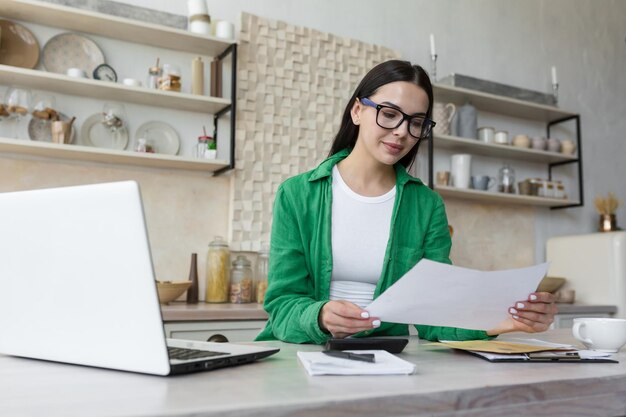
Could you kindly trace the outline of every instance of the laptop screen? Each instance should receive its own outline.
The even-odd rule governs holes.
[[[0,353],[115,369],[161,374],[169,373],[169,363],[139,188],[135,181],[122,182],[6,193],[0,194],[0,286],[3,296],[0,306]]]

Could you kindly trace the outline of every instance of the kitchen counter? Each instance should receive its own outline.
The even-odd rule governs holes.
[[[138,416],[314,416],[465,416],[483,417],[508,415],[531,416],[577,415],[582,416],[613,416],[626,414],[626,353],[624,349],[614,356],[620,364],[558,363],[491,363],[465,353],[438,346],[430,346],[413,337],[401,357],[417,364],[417,374],[406,376],[308,376],[296,359],[297,350],[321,350],[320,346],[265,342],[282,350],[276,355],[253,364],[202,373],[173,377],[159,377],[10,357],[0,355],[0,416],[20,415],[133,417]],[[569,330],[554,330],[543,334],[525,336],[566,343],[574,343]]]
[[[235,320],[267,320],[268,316],[261,305],[257,303],[238,304],[222,303],[217,304],[200,302],[197,304],[187,304],[183,302],[174,302],[167,305],[162,305],[161,309],[164,322],[181,321],[212,321]]]
[[[267,320],[268,316],[261,305],[257,303],[239,304],[222,303],[220,304],[213,304],[201,302],[189,305],[183,302],[174,302],[168,305],[164,305],[161,307],[164,322],[181,321],[210,321],[233,320]],[[606,305],[556,304],[560,314],[604,314],[611,315],[615,314],[617,310],[616,306]]]

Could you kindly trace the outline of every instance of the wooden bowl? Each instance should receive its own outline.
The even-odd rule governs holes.
[[[157,288],[158,292],[159,300],[161,304],[166,304],[177,299],[191,286],[192,282],[190,281],[180,281],[176,282],[168,281],[157,281]]]
[[[545,276],[537,288],[537,292],[543,292],[554,293],[565,284],[566,280],[565,278],[557,277],[551,277]]]

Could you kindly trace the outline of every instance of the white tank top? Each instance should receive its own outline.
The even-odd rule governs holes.
[[[375,288],[381,274],[390,231],[390,226],[396,192],[395,186],[388,192],[380,196],[368,197],[360,195],[351,190],[341,177],[336,165],[332,172],[332,218],[331,225],[333,268],[331,277],[330,300],[347,300],[363,307],[372,301]]]

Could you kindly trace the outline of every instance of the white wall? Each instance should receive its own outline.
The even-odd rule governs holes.
[[[561,108],[581,113],[584,163],[585,207],[558,211],[537,210],[536,231],[536,260],[543,259],[546,238],[555,235],[586,233],[595,231],[597,218],[593,205],[593,197],[613,190],[621,200],[626,201],[626,164],[621,164],[626,154],[626,83],[624,73],[626,66],[626,30],[624,26],[626,15],[626,2],[618,0],[438,0],[396,0],[392,1],[368,0],[304,0],[298,1],[276,0],[207,0],[212,19],[227,19],[239,26],[239,14],[243,11],[393,48],[401,52],[403,57],[428,67],[428,34],[435,33],[438,55],[438,72],[440,76],[454,72],[541,91],[550,91],[550,67],[554,64],[558,68]],[[186,2],[163,0],[120,0],[125,3],[186,15]],[[617,222],[626,227],[626,207],[620,207]]]

